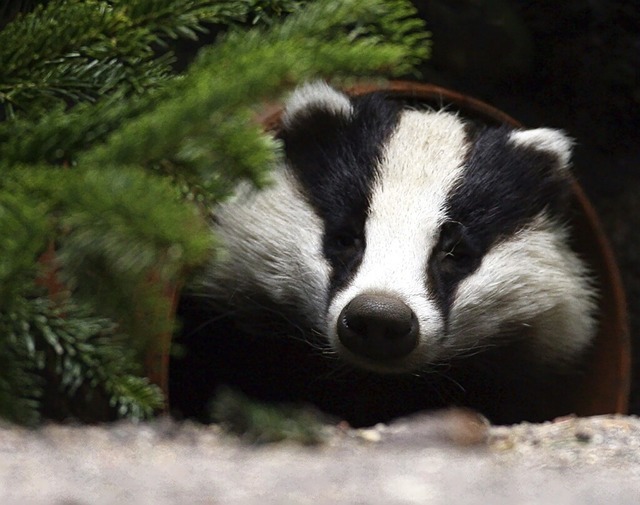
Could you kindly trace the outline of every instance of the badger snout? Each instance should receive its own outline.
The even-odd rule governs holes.
[[[337,332],[340,342],[350,351],[356,355],[380,362],[384,362],[405,357],[415,349],[418,344],[419,336],[419,324],[416,316],[412,309],[399,298],[391,295],[377,294],[360,294],[351,300],[342,310],[337,320]]]

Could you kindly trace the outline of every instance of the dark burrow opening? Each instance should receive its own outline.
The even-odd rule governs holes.
[[[558,377],[532,368],[526,361],[527,354],[515,345],[497,347],[467,359],[442,364],[424,372],[412,374],[378,374],[361,371],[319,350],[300,338],[249,335],[239,332],[233,318],[214,315],[203,304],[183,301],[179,307],[182,329],[176,339],[179,350],[172,359],[170,370],[170,400],[172,413],[179,418],[190,418],[205,422],[212,422],[211,406],[217,392],[229,388],[260,402],[314,407],[335,422],[345,421],[354,427],[372,426],[422,411],[452,406],[468,407],[481,413],[495,424],[510,424],[522,421],[539,422],[569,413],[563,410],[573,377]]]

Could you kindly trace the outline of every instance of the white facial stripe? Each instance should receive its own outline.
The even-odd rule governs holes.
[[[444,218],[443,207],[447,195],[463,172],[463,164],[467,148],[463,123],[453,115],[445,113],[406,111],[401,117],[399,123],[386,148],[372,194],[368,218],[365,228],[366,247],[363,260],[352,282],[335,297],[330,307],[328,335],[333,344],[339,347],[335,329],[337,319],[343,307],[357,295],[366,292],[378,292],[395,293],[413,309],[419,320],[423,344],[425,339],[438,334],[443,323],[440,312],[426,293],[426,269],[429,255],[437,236],[437,229]],[[421,354],[422,344],[415,353]]]
[[[550,363],[568,362],[589,343],[593,336],[595,325],[591,317],[595,304],[592,287],[584,265],[565,243],[565,235],[541,215],[528,227],[487,252],[479,269],[459,284],[451,310],[448,342],[451,347],[447,352],[453,355],[492,343],[481,340],[504,329],[504,321],[519,321],[524,334],[531,344],[530,350]]]

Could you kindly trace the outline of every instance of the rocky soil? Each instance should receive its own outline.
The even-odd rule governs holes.
[[[640,418],[610,415],[590,418],[566,418],[539,425],[523,424],[510,427],[489,427],[477,415],[462,411],[453,411],[418,416],[365,430],[353,430],[343,426],[327,426],[322,444],[307,447],[291,442],[252,446],[214,427],[163,419],[147,424],[122,423],[90,427],[50,425],[34,431],[6,426],[0,428],[0,503],[4,505],[225,504],[369,504],[373,505],[446,504],[581,504],[637,505],[640,495]]]

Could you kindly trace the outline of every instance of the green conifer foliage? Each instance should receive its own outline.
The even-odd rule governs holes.
[[[219,250],[206,222],[206,206],[228,196],[241,178],[263,185],[279,155],[279,145],[255,121],[265,103],[276,99],[298,82],[320,77],[346,80],[352,76],[406,74],[429,53],[428,39],[408,0],[323,0],[312,2],[285,0],[49,0],[11,17],[0,32],[0,340],[0,417],[32,425],[44,416],[93,420],[119,417],[146,418],[163,405],[162,392],[145,377],[141,362],[160,334],[171,330],[171,301],[165,289],[183,287]],[[212,24],[228,27],[182,74],[173,70],[172,42],[177,38],[195,38]],[[52,277],[64,287],[54,291],[46,281]],[[53,250],[55,259],[42,259]]]

